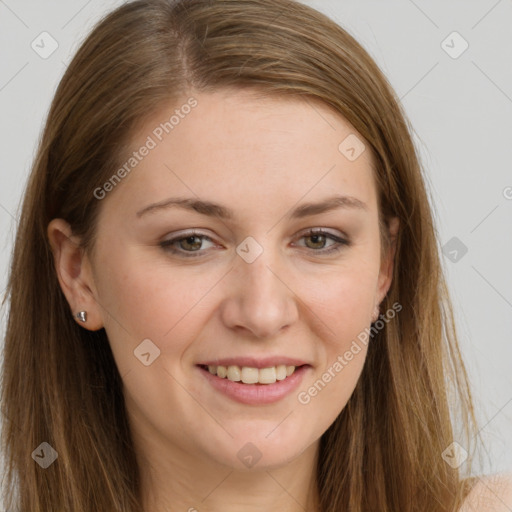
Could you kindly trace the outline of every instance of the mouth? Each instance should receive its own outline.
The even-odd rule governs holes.
[[[197,364],[197,372],[204,377],[204,383],[219,396],[224,396],[236,402],[252,406],[264,406],[276,403],[290,396],[300,387],[303,380],[310,377],[313,367],[309,364],[304,364],[300,361],[281,358],[277,362],[296,363],[296,365],[288,364],[279,364],[275,366],[270,366],[270,361],[249,359],[244,362],[258,366],[243,366],[234,362],[243,363],[240,360],[236,361],[232,359],[220,361],[225,365],[215,364]]]
[[[300,368],[308,367],[311,365],[303,364],[298,366],[281,364],[276,366],[271,366],[264,368],[259,368],[247,366],[231,365],[213,365],[199,364],[198,367],[216,377],[243,384],[268,385],[285,380],[292,376]]]

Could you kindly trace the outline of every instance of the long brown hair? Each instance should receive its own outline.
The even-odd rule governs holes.
[[[317,472],[321,511],[442,512],[456,510],[467,491],[463,475],[446,463],[441,454],[455,439],[471,453],[470,441],[476,431],[472,402],[458,344],[452,311],[441,265],[429,195],[411,136],[411,128],[390,85],[366,51],[341,27],[314,9],[292,0],[140,0],[123,4],[100,21],[81,46],[64,75],[53,100],[23,200],[5,300],[10,299],[2,372],[3,452],[5,459],[5,509],[26,512],[141,511],[140,479],[123,400],[122,383],[104,329],[92,332],[76,325],[59,285],[47,233],[48,223],[57,216],[69,222],[85,251],[92,250],[100,203],[94,194],[120,165],[132,133],[150,115],[191,90],[212,91],[224,88],[251,88],[271,97],[293,96],[324,102],[351,123],[373,153],[382,227],[391,215],[400,218],[393,283],[380,308],[386,312],[397,301],[403,308],[371,341],[362,375],[346,407],[322,437]],[[32,453],[45,441],[58,453],[58,459],[46,470],[37,465]],[[455,420],[461,433],[455,434]]]

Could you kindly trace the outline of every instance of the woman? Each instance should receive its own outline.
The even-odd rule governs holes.
[[[308,7],[288,0],[143,0],[126,3],[101,21],[80,48],[57,89],[24,199],[8,287],[10,302],[2,380],[8,511],[170,511],[187,510],[430,511],[483,510],[482,500],[492,498],[492,510],[512,505],[508,491],[489,480],[467,479],[476,429],[470,393],[458,347],[448,295],[440,266],[428,197],[405,117],[386,79],[360,45],[334,22]],[[456,434],[449,413],[458,412],[462,433]]]

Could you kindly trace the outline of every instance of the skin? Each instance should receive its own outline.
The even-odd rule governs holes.
[[[81,254],[67,222],[56,218],[48,225],[48,235],[54,254],[59,281],[73,313],[86,309],[88,316],[83,328],[94,330],[104,327],[123,381],[127,410],[142,471],[145,511],[289,511],[318,510],[315,473],[320,438],[343,409],[356,385],[365,360],[366,346],[307,404],[299,403],[297,393],[308,389],[346,351],[361,332],[370,327],[375,307],[382,301],[392,281],[394,246],[382,258],[378,224],[377,190],[373,178],[373,158],[368,148],[352,162],[337,147],[349,134],[358,133],[343,118],[321,103],[291,99],[259,98],[247,92],[192,93],[199,105],[172,130],[102,202],[94,253]],[[284,355],[300,358],[311,365],[298,389],[276,403],[256,406],[238,403],[215,390],[199,374],[196,364],[213,357]],[[223,220],[176,208],[154,211],[138,218],[136,211],[172,196],[199,198],[219,203],[234,210],[233,220]],[[367,209],[341,208],[291,221],[286,215],[300,203],[321,201],[335,193],[353,196],[366,204]],[[182,254],[199,248],[203,255],[189,258],[165,250],[158,244],[193,228],[207,237],[192,243],[173,244]],[[149,134],[177,108],[175,102],[151,118],[132,138],[134,150],[143,145]],[[306,234],[311,228],[322,228],[351,242],[333,254],[324,254],[335,242],[327,237],[324,242]],[[161,354],[147,367],[133,353],[143,339],[151,339]],[[264,250],[254,262],[248,264],[235,250],[250,235]],[[249,469],[236,455],[250,441],[261,454],[261,459]],[[399,220],[390,222],[390,235],[396,236]]]
[[[502,473],[479,477],[460,510],[460,512],[510,512],[512,509],[512,473]]]

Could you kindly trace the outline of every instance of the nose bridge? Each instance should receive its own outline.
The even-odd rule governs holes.
[[[243,260],[238,262],[238,271],[243,283],[242,291],[250,297],[256,299],[275,300],[282,292],[283,283],[277,276],[280,266],[277,260],[276,251],[266,248],[254,261],[250,262]]]
[[[236,262],[233,277],[236,283],[234,287],[235,292],[230,297],[230,302],[227,307],[225,321],[232,327],[243,327],[249,330],[258,337],[268,336],[278,331],[295,320],[297,315],[292,292],[286,285],[285,267],[281,263],[280,252],[276,249],[271,247],[271,237],[265,238],[263,243],[258,242],[253,238],[249,237],[237,247],[238,258]]]

